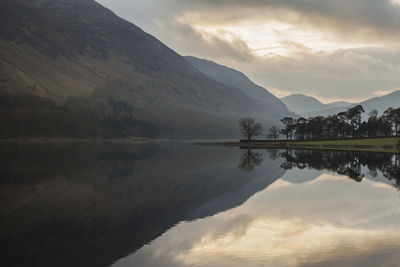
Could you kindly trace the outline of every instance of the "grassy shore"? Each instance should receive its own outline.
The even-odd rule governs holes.
[[[371,138],[349,139],[316,140],[278,140],[274,141],[264,140],[251,140],[253,141],[242,140],[236,144],[241,147],[256,148],[278,148],[311,148],[316,149],[320,148],[324,149],[347,150],[354,150],[388,152],[400,152],[400,137],[386,137],[384,138]]]

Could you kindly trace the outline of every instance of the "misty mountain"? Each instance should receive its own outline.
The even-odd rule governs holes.
[[[373,110],[374,109],[378,110],[378,111],[381,116],[383,112],[389,107],[398,108],[400,107],[400,89],[399,91],[395,91],[389,94],[379,97],[372,98],[363,102],[359,104],[363,105],[366,112],[367,113]]]
[[[333,108],[346,108],[352,105],[354,103],[342,101],[335,101],[337,102],[332,102],[327,104],[323,104],[326,105],[324,106],[330,109]]]
[[[184,57],[198,70],[215,80],[223,84],[237,89],[261,104],[264,105],[265,109],[272,118],[278,119],[283,118],[282,115],[289,115],[288,108],[275,96],[262,87],[257,85],[242,73],[233,69],[216,63],[211,61],[189,56]]]
[[[396,108],[400,107],[400,91],[395,91],[389,94],[379,97],[375,97],[359,103],[352,104],[346,107],[341,107],[322,110],[310,112],[300,114],[305,117],[314,117],[320,115],[324,116],[333,115],[346,110],[350,107],[360,104],[364,107],[365,112],[363,115],[363,119],[366,119],[368,117],[368,113],[375,109],[377,110],[380,117],[384,111],[390,107]]]
[[[2,0],[0,5],[0,117],[1,137],[55,137],[59,136],[76,137],[110,137],[137,136],[191,138],[199,137],[206,138],[238,137],[237,121],[240,117],[251,116],[269,127],[289,112],[266,91],[250,92],[214,80],[192,66],[187,60],[141,29],[119,17],[93,0]]]
[[[281,98],[281,100],[288,108],[290,110],[299,114],[312,111],[324,109],[325,107],[323,103],[312,97],[301,94],[295,94]]]
[[[327,110],[331,109],[347,107],[353,103],[345,102],[334,102],[326,104],[321,103],[320,101],[315,98],[301,94],[294,94],[281,98],[282,102],[288,107],[288,109],[300,115],[304,116],[304,114],[317,113],[323,110]]]

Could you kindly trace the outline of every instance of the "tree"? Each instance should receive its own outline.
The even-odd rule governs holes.
[[[282,119],[281,118],[281,122],[285,125],[286,125],[286,128],[281,130],[281,133],[286,135],[287,140],[292,139],[293,132],[294,128],[294,119],[291,117],[286,117]]]
[[[378,111],[376,109],[372,110],[372,111],[368,113],[369,117],[375,117],[376,118],[378,114]]]
[[[395,110],[391,107],[390,107],[384,111],[382,117],[383,120],[388,127],[390,124],[390,129],[387,133],[385,130],[385,136],[391,136],[392,134],[392,127],[394,119],[393,116],[393,110]],[[386,126],[385,128],[387,129]]]
[[[338,132],[340,121],[338,117],[334,115],[330,116],[329,115],[326,119],[326,137],[330,137],[337,138],[338,136]]]
[[[263,131],[263,128],[261,124],[260,123],[256,123],[254,119],[247,117],[249,118],[241,118],[238,123],[239,123],[239,126],[241,135],[249,140],[251,140],[252,137],[261,135]]]
[[[313,139],[320,139],[324,133],[325,119],[323,116],[316,116],[318,117],[310,118],[309,121],[309,130]]]
[[[342,138],[344,138],[346,137],[348,125],[346,121],[346,112],[341,112],[336,115],[339,120],[338,130],[339,134]]]
[[[400,118],[400,108],[396,108],[398,109],[394,109],[391,111],[391,115],[393,120],[395,132],[396,137],[397,136],[399,132]]]
[[[378,133],[379,136],[389,136],[391,135],[392,127],[390,122],[382,115],[377,121],[377,125]]]
[[[373,137],[377,136],[378,128],[379,127],[378,122],[378,111],[375,109],[368,113],[369,117],[369,118],[367,122],[367,127],[368,135],[369,137]]]
[[[268,138],[275,140],[279,137],[280,133],[279,133],[280,131],[281,130],[276,127],[274,126],[270,128],[267,137]]]
[[[307,126],[308,120],[302,117],[298,119],[297,120],[295,126],[295,134],[297,139],[304,139],[306,138],[307,130]]]
[[[362,105],[356,105],[356,106],[349,109],[348,108],[347,114],[347,118],[352,128],[352,134],[354,138],[357,135],[359,135],[358,131],[361,124],[361,113],[365,112]]]
[[[384,136],[400,135],[400,108],[395,109],[390,107],[379,117],[376,109],[368,113],[369,117],[366,121],[362,121],[362,113],[365,112],[362,105],[357,105],[335,115],[330,115],[326,117],[322,116],[311,117],[307,119],[301,117],[297,120],[290,117],[286,117],[280,120],[286,127],[279,132],[284,135],[291,140],[294,132],[296,140],[309,139],[345,138]]]

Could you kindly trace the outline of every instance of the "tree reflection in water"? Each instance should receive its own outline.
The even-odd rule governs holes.
[[[294,168],[302,169],[309,168],[319,170],[329,170],[348,177],[360,183],[366,175],[362,171],[367,169],[370,176],[377,177],[379,171],[386,178],[394,181],[394,186],[400,189],[400,154],[366,152],[354,151],[339,151],[295,149],[280,150],[276,149],[267,149],[270,159],[275,160],[280,157],[284,159],[284,163],[280,166],[286,170]],[[241,169],[248,165],[247,170],[252,170],[255,165],[259,165],[262,158],[261,153],[255,152],[249,149],[241,154]]]
[[[247,149],[241,151],[239,167],[241,170],[250,171],[252,170],[257,166],[261,165],[263,158],[261,153],[250,150],[252,149]]]

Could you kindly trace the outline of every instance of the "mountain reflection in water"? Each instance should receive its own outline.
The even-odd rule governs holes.
[[[251,150],[245,149],[240,152],[239,170],[251,173],[262,167],[265,162],[280,162],[280,168],[287,171],[269,186],[252,196],[241,205],[206,218],[180,223],[149,244],[129,256],[117,261],[113,266],[121,267],[136,266],[372,266],[397,266],[400,259],[400,215],[398,185],[399,155],[356,152],[309,150]],[[268,174],[269,169],[263,173]]]
[[[4,144],[0,145],[1,168],[0,207],[0,262],[5,266],[241,266],[298,266],[302,264],[309,266],[330,262],[332,266],[348,263],[355,267],[362,262],[381,263],[380,259],[400,260],[392,252],[398,250],[400,217],[398,205],[399,155],[388,154],[330,151],[292,150],[243,150],[227,147],[196,146],[174,143],[126,144],[122,143],[36,144]],[[373,259],[364,258],[367,252],[371,252]],[[349,177],[363,183],[356,183],[345,177]]]

